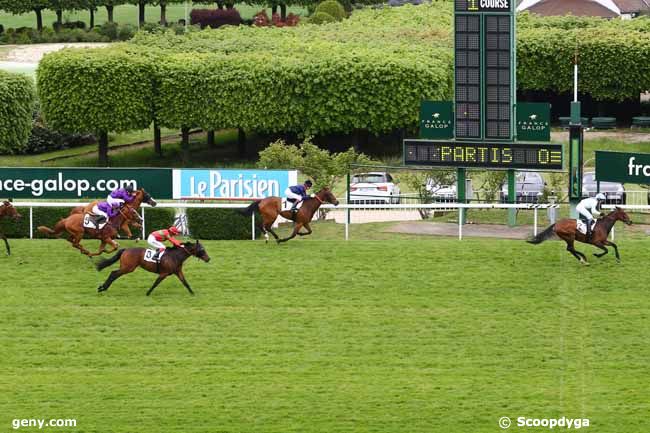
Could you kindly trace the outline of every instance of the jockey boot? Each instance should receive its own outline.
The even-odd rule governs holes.
[[[295,217],[298,211],[297,205],[298,206],[298,201],[294,202],[292,207],[291,210],[292,218],[296,218]]]
[[[592,232],[592,225],[591,221],[587,221],[586,224],[586,238],[587,242],[591,242]]]
[[[106,217],[105,217],[102,215],[98,215],[95,220],[97,228],[98,227],[107,221]]]

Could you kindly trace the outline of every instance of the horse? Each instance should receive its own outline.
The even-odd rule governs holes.
[[[148,203],[151,207],[155,207],[157,203],[153,198],[144,188],[140,188],[135,193],[134,200],[129,205],[132,209],[139,210],[142,203]],[[129,224],[138,229],[143,228],[139,223],[141,220],[138,213],[138,217],[136,222],[130,222],[124,221],[120,229],[122,231],[126,234],[129,239],[133,237],[133,235],[130,229]],[[96,200],[85,206],[79,206],[72,209],[70,215],[78,213],[92,213],[92,208],[100,201]]]
[[[151,288],[147,291],[146,295],[149,296],[156,287],[168,276],[173,274],[176,275],[192,296],[194,294],[183,273],[182,268],[183,264],[188,257],[194,256],[202,260],[207,263],[210,259],[202,244],[197,240],[196,243],[190,243],[184,244],[180,247],[174,247],[167,249],[159,263],[152,263],[144,260],[146,248],[136,248],[120,249],[113,257],[99,261],[96,265],[98,272],[118,261],[120,262],[120,268],[112,272],[103,284],[96,288],[98,292],[106,291],[115,280],[121,276],[132,272],[139,267],[153,273],[157,273],[158,277]]]
[[[84,213],[76,213],[62,219],[51,229],[45,226],[40,226],[36,229],[44,234],[58,236],[65,231],[69,234],[68,240],[74,248],[79,249],[81,253],[90,257],[101,255],[103,252],[110,253],[114,252],[120,246],[113,240],[117,235],[119,229],[123,224],[133,220],[138,213],[128,205],[125,205],[116,217],[110,219],[108,223],[101,229],[97,229],[85,228],[83,225]],[[101,243],[97,253],[91,253],[80,244],[85,235],[92,239],[99,239]],[[107,251],[105,249],[106,244],[110,244],[113,248]]]
[[[4,201],[0,206],[0,219],[5,218],[11,218],[15,221],[17,221],[23,216],[20,215],[15,207],[13,207],[12,203],[8,201]],[[4,241],[6,249],[6,253],[8,256],[11,255],[11,250],[6,235],[0,231],[0,236]]]
[[[616,207],[614,211],[603,217],[598,220],[593,230],[592,235],[589,241],[584,234],[577,230],[577,221],[574,219],[563,219],[552,225],[531,239],[526,241],[532,244],[539,244],[546,240],[555,234],[566,242],[568,251],[582,263],[588,265],[585,255],[574,248],[574,241],[577,241],[593,245],[604,251],[601,253],[594,253],[594,257],[601,258],[608,253],[607,245],[614,248],[617,261],[620,262],[620,257],[617,245],[608,240],[608,236],[616,221],[621,221],[628,225],[632,224],[632,222],[627,214],[621,208]]]
[[[293,238],[297,235],[302,236],[310,235],[312,231],[310,224],[314,214],[323,203],[328,203],[338,205],[339,202],[329,188],[325,187],[320,190],[312,197],[304,199],[302,206],[295,214],[289,210],[282,211],[282,198],[273,196],[255,201],[245,209],[240,211],[241,215],[250,216],[257,210],[261,214],[262,220],[260,227],[265,237],[267,244],[269,239],[268,232],[273,235],[277,243],[285,242]],[[274,231],[272,226],[279,215],[289,220],[294,221],[294,228],[292,233],[289,237],[281,239]],[[305,227],[308,232],[300,232],[301,227]]]

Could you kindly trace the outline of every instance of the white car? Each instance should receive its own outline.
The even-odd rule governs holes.
[[[426,190],[428,191],[435,202],[457,202],[457,186],[455,183],[450,185],[441,185],[435,182],[433,179],[429,178],[425,185]],[[471,199],[473,196],[473,191],[471,179],[466,179],[466,190],[465,195],[467,199]]]
[[[396,204],[400,202],[400,189],[390,174],[386,172],[371,172],[352,175],[350,183],[350,204]]]

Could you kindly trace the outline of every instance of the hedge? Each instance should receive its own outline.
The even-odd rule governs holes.
[[[309,23],[314,24],[319,24],[317,25],[335,22],[338,21],[333,16],[325,12],[315,12],[309,19]]]
[[[334,0],[325,0],[316,7],[315,14],[320,12],[325,13],[335,18],[336,21],[340,21],[344,19],[347,15],[344,8],[338,1]]]
[[[198,25],[202,28],[208,27],[213,28],[218,28],[225,25],[232,25],[237,26],[241,24],[242,20],[239,11],[234,8],[229,9],[193,9],[190,14],[190,23],[193,25]]]
[[[196,239],[219,240],[244,240],[252,238],[251,225],[251,218],[239,214],[236,210],[230,209],[212,209],[190,208],[187,211],[189,229],[192,237]],[[260,231],[255,229],[258,236]]]
[[[67,49],[57,53],[46,55],[40,63],[37,73],[39,97],[43,114],[48,127],[63,132],[93,132],[98,131],[121,132],[148,128],[153,120],[153,105],[156,70],[152,52],[123,45],[101,49]]]
[[[156,230],[169,228],[174,223],[175,213],[173,209],[167,208],[153,208],[147,207],[144,212],[145,216],[145,233],[140,233],[142,238],[145,239],[151,233]]]
[[[23,75],[8,73],[0,71],[0,115],[0,153],[19,153],[25,149],[31,131],[33,119],[33,112],[35,105],[35,91],[33,81],[29,78]]]
[[[71,210],[71,207],[59,208],[33,208],[33,233],[35,238],[48,238],[48,236],[37,231],[36,228],[42,225],[52,228],[60,219],[68,216]],[[29,238],[29,208],[24,208],[20,207],[16,209],[23,217],[17,222],[10,219],[4,219],[0,220],[0,230],[9,238]],[[64,239],[67,237],[65,231],[60,237]]]

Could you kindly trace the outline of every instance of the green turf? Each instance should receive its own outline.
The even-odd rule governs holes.
[[[8,430],[13,418],[77,418],[77,428],[64,430],[90,432],[440,432],[497,432],[499,416],[590,418],[593,432],[643,432],[649,407],[645,382],[650,357],[647,284],[642,271],[650,259],[647,241],[621,241],[622,265],[608,257],[584,268],[555,241],[534,247],[519,241],[439,239],[376,241],[321,241],[317,231],[312,240],[301,239],[279,247],[261,242],[206,242],[212,262],[188,261],[185,274],[198,295],[192,298],[173,278],[163,283],[149,299],[143,295],[155,278],[142,270],[118,280],[105,295],[96,295],[95,288],[109,272],[96,273],[89,262],[62,241],[13,240],[14,256],[1,258],[0,357],[0,424]]]
[[[0,11],[0,22],[5,28],[36,27],[36,17],[35,13],[15,15]],[[122,5],[114,7],[114,21],[123,24],[138,25],[138,7],[134,5]],[[167,22],[175,22],[185,18],[185,4],[173,4],[167,6]],[[261,5],[236,4],[236,8],[244,19],[249,19],[265,7]],[[89,13],[85,11],[66,11],[63,15],[63,21],[79,21],[90,22]],[[160,7],[148,6],[146,10],[146,22],[154,23],[160,21]],[[53,11],[45,10],[43,14],[43,25],[49,27],[56,21],[56,15]],[[107,21],[107,15],[105,7],[99,7],[95,15],[95,24],[100,25]],[[305,15],[306,9],[299,7],[289,7],[288,11],[296,14]],[[195,4],[187,10],[194,8],[215,8],[216,2],[208,4]]]

